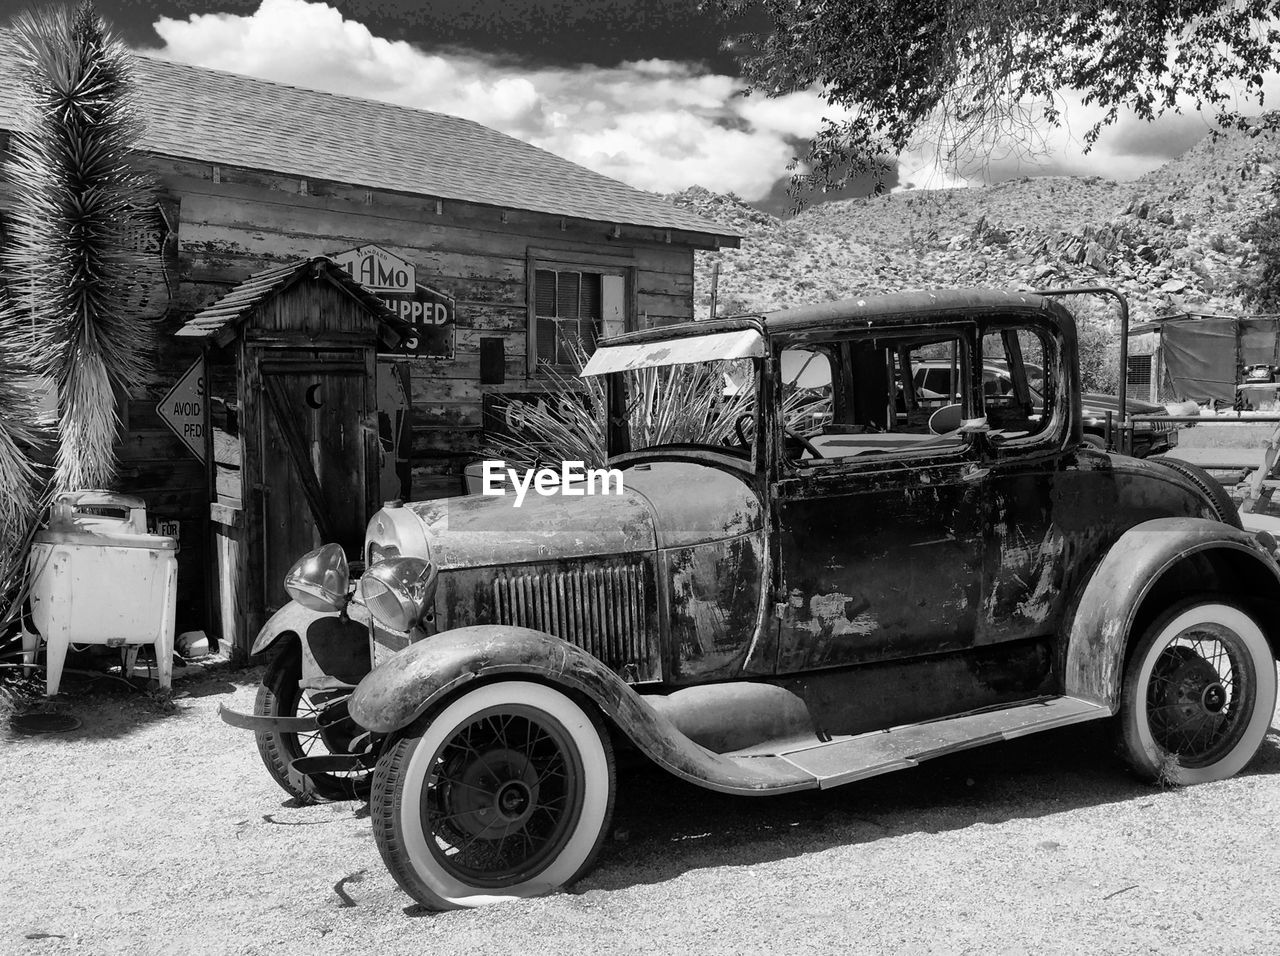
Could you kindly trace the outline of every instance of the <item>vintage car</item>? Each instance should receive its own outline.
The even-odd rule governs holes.
[[[371,821],[382,858],[401,887],[428,907],[451,909],[570,885],[592,865],[608,831],[616,788],[614,751],[633,751],[682,780],[729,794],[768,795],[848,784],[951,752],[1086,721],[1110,719],[1126,760],[1141,777],[1182,785],[1218,780],[1239,772],[1262,745],[1276,702],[1278,568],[1270,546],[1244,531],[1230,498],[1197,467],[1112,454],[1083,442],[1074,318],[1053,298],[1026,292],[953,291],[891,295],[636,332],[603,341],[582,372],[606,405],[610,465],[622,482],[560,481],[526,493],[389,504],[370,521],[358,582],[336,545],[308,554],[288,576],[296,599],[259,638],[259,647],[280,645],[291,679],[275,676],[258,715],[227,715],[277,747],[268,760],[293,788],[310,775],[371,785]],[[920,408],[910,388],[915,363],[954,354],[962,384],[949,408]],[[990,358],[1007,364],[1014,384],[1008,394],[984,392],[981,371]],[[330,754],[281,758],[280,741],[320,735]],[[1044,371],[1035,408],[1024,368],[1033,362]],[[297,698],[320,695],[319,717],[298,714]],[[689,412],[699,380],[717,392]]]

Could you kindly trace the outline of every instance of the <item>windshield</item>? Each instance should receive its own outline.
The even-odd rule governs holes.
[[[637,452],[661,446],[682,445],[706,446],[744,458],[750,458],[757,426],[759,359],[729,359],[634,369],[618,373],[625,389],[626,415],[625,425],[630,451]]]

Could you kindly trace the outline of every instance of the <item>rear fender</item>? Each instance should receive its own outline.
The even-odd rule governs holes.
[[[335,611],[317,611],[309,609],[293,600],[275,612],[263,626],[253,643],[251,657],[265,652],[283,640],[292,639],[300,642],[302,650],[302,684],[309,687],[353,687],[371,668],[366,610],[359,604],[348,604],[348,615],[342,615]]]
[[[482,625],[449,630],[404,649],[372,671],[355,689],[348,706],[357,723],[375,733],[389,734],[409,726],[467,684],[482,680],[520,677],[537,679],[586,697],[650,759],[676,776],[718,791],[746,794],[774,793],[815,787],[813,775],[777,761],[736,761],[700,746],[599,660],[578,647],[542,632],[520,627]],[[754,685],[761,700],[769,699],[779,726],[793,732],[812,725],[802,702],[783,689],[770,685]]]
[[[1280,594],[1280,569],[1267,550],[1250,533],[1216,521],[1198,518],[1165,518],[1146,521],[1126,531],[1109,550],[1074,599],[1064,630],[1065,657],[1063,663],[1064,694],[1109,707],[1113,714],[1118,710],[1128,641],[1142,603],[1173,565],[1194,554],[1225,550],[1244,561],[1256,562],[1261,577],[1274,583]]]

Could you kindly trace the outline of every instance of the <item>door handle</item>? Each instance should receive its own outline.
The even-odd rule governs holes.
[[[961,480],[967,482],[976,482],[984,480],[992,473],[990,468],[975,464],[970,464],[961,474]]]

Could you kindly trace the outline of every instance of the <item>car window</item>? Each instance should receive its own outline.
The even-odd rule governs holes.
[[[783,350],[780,356],[781,401],[781,415],[784,427],[794,433],[806,435],[819,433],[832,419],[833,368],[831,355],[823,350],[791,348]]]
[[[983,383],[983,412],[992,431],[1006,440],[1015,440],[1037,435],[1048,427],[1050,416],[1045,415],[1045,395],[1053,395],[1055,383],[1046,380],[1046,369],[1053,367],[1046,360],[1046,343],[1041,333],[1032,328],[1015,326],[987,332],[982,339]]]
[[[785,350],[779,355],[784,432],[783,451],[788,460],[817,464],[825,460],[870,459],[944,453],[964,446],[966,438],[958,431],[971,406],[967,399],[970,361],[962,338],[915,334],[898,338],[854,339],[812,347]]]

